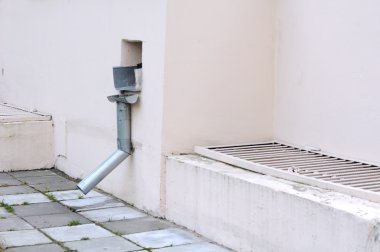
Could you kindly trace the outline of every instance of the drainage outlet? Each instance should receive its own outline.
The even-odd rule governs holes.
[[[380,167],[373,165],[351,160],[344,159],[320,153],[317,151],[310,151],[283,144],[276,142],[269,142],[267,143],[223,146],[203,147],[196,147],[195,152],[201,155],[252,171],[276,177],[340,192],[380,203]]]

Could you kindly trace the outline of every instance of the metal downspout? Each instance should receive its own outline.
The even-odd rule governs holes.
[[[141,91],[142,73],[142,65],[141,63],[134,66],[128,66],[114,67],[113,69],[114,85],[116,90],[121,92],[117,95],[109,96],[107,97],[110,102],[116,102],[117,106],[117,145],[118,149],[95,169],[92,173],[83,179],[77,186],[85,195],[90,191],[125,159],[132,154],[133,150],[131,140],[131,105],[137,102],[139,97],[139,92]]]

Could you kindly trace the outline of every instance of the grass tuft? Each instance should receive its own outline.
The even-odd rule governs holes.
[[[0,207],[1,207],[5,208],[7,212],[12,213],[14,213],[14,209],[11,205],[7,204],[2,201],[1,203],[0,201]]]
[[[44,194],[46,195],[49,200],[54,202],[58,200],[56,198],[53,194],[49,193]]]
[[[73,226],[80,225],[81,224],[79,220],[73,220],[69,222],[68,225],[69,226]]]
[[[89,237],[82,237],[81,240],[89,240]]]
[[[124,234],[124,233],[119,231],[116,231],[113,233],[119,236],[125,235]]]

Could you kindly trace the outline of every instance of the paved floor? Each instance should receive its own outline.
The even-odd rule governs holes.
[[[48,251],[57,252],[70,251],[87,252],[106,251],[119,252],[124,251],[191,252],[227,252],[228,250],[211,243],[200,236],[161,219],[154,218],[132,207],[115,198],[100,192],[93,191],[86,196],[76,189],[76,183],[62,176],[53,170],[33,171],[0,173],[0,251],[11,252],[43,252]]]

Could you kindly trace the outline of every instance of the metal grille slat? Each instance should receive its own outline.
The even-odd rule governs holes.
[[[346,165],[346,163],[344,160],[334,159],[335,160],[330,160],[327,162],[315,164],[301,164],[296,167],[302,170],[303,169],[311,169],[316,167],[319,169],[323,169],[324,167],[329,168],[327,167],[337,166]],[[284,168],[289,167],[289,165],[277,165],[276,168]],[[357,163],[355,162],[350,162],[347,164],[352,163]]]
[[[324,160],[328,160],[330,159],[326,159],[322,156],[315,155],[315,156],[306,155],[302,156],[302,155],[295,156],[291,156],[287,155],[289,156],[274,157],[260,158],[245,158],[248,160],[258,162],[267,162],[269,163],[274,162],[291,161],[291,162],[295,161],[308,159],[313,160],[317,160],[319,161]]]
[[[295,166],[301,164],[319,164],[322,166],[324,165],[322,164],[333,163],[337,161],[335,160],[329,160],[331,159],[325,160],[315,159],[311,160],[307,160],[303,159],[295,160],[287,159],[289,160],[279,161],[272,161],[258,162],[256,163],[260,163],[271,166],[272,165],[288,165]],[[297,167],[298,169],[298,166]]]
[[[341,169],[345,169],[351,167],[355,167],[357,166],[362,167],[362,165],[360,163],[354,162],[349,163],[344,162],[337,164],[325,165],[322,167],[315,166],[309,167],[306,168],[308,169],[300,169],[303,170],[307,173],[307,172],[320,171],[324,171]]]
[[[361,175],[370,173],[374,172],[372,171],[367,169],[359,168],[361,169],[356,169],[353,171],[349,171],[351,170],[337,172],[323,173],[319,173],[319,174],[321,177],[334,176],[336,177],[339,176],[354,175],[352,174]],[[307,175],[309,175],[308,173]]]
[[[303,173],[304,174],[311,174],[316,172],[325,173],[332,173],[341,171],[345,171],[350,170],[355,168],[359,168],[356,170],[362,169],[367,170],[371,170],[369,169],[373,166],[367,165],[361,165],[353,163],[352,164],[348,164],[340,167],[330,167],[322,169],[318,169],[314,168],[309,170],[310,169],[305,169]]]
[[[357,181],[361,179],[365,179],[369,177],[374,178],[374,177],[378,177],[380,180],[380,174],[377,173],[377,172],[373,172],[371,173],[359,175],[357,174],[350,175],[346,175],[343,177],[338,177],[336,176],[330,180],[334,181],[332,182],[337,182],[342,181],[340,182],[349,181]]]
[[[287,150],[283,149],[271,148],[268,148],[264,149],[246,150],[245,149],[239,150],[219,151],[222,153],[229,154],[241,154],[264,153],[274,153],[279,152],[283,153],[298,152],[296,153],[300,152],[298,150],[290,149]]]
[[[236,156],[241,158],[248,157],[248,158],[251,157],[251,159],[261,159],[279,157],[291,157],[304,156],[305,154],[297,152],[268,152],[270,153],[256,154],[255,152],[255,158],[252,158],[252,153],[245,154],[247,153],[239,154],[235,154]],[[314,154],[310,154],[307,156],[321,156],[323,155]]]
[[[375,201],[380,203],[380,167],[375,165],[351,160],[344,159],[325,154],[318,151],[307,150],[276,142],[239,145],[204,147],[196,147],[195,151],[199,154],[250,170],[261,173],[316,186],[341,192]]]

